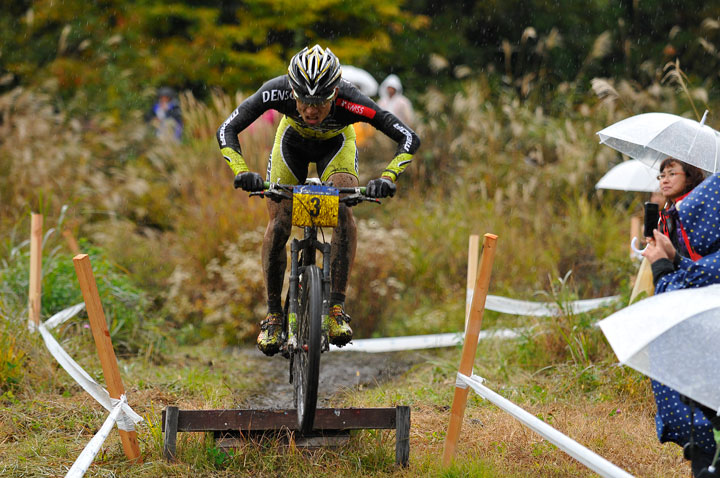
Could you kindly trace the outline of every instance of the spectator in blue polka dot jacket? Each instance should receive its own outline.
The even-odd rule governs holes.
[[[677,207],[679,218],[685,228],[690,245],[700,257],[694,261],[678,253],[667,236],[655,229],[653,238],[648,238],[648,245],[643,254],[651,263],[656,294],[680,289],[697,288],[720,283],[720,172],[704,180]],[[707,467],[712,463],[716,447],[710,420],[718,421],[713,411],[696,405],[669,387],[653,380],[652,385],[658,410],[656,417],[656,428],[660,442],[674,442],[684,447],[686,458],[690,460],[694,477],[717,476],[708,472]],[[720,428],[718,423],[714,423],[715,428]]]
[[[678,206],[678,214],[686,230],[689,241],[693,248],[701,257],[695,261],[676,253],[668,237],[655,230],[654,235],[643,255],[651,262],[656,293],[688,288],[695,288],[720,283],[720,172],[705,180],[690,193]]]

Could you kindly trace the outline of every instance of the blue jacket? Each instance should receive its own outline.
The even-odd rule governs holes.
[[[653,272],[657,269],[665,273],[657,275],[655,294],[681,289],[702,287],[720,283],[720,173],[716,173],[694,189],[678,206],[679,217],[686,230],[689,241],[695,251],[703,257],[696,261],[686,258],[682,258],[674,264],[667,260],[656,261],[653,265]],[[691,427],[690,408],[680,400],[679,392],[653,380],[652,385],[658,411],[655,418],[658,437],[661,442],[672,441],[682,446],[690,440]],[[716,447],[710,422],[700,410],[696,409],[693,416],[693,435],[695,443],[707,453],[714,453]]]

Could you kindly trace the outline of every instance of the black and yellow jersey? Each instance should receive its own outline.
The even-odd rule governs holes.
[[[235,172],[247,168],[234,168],[232,162],[239,161],[244,166],[238,134],[250,125],[266,111],[273,109],[286,116],[292,128],[306,139],[324,140],[339,135],[347,126],[360,122],[368,123],[395,141],[398,145],[394,158],[385,171],[394,181],[410,162],[413,155],[420,145],[420,140],[414,131],[391,113],[381,108],[370,98],[359,91],[356,87],[346,80],[341,80],[338,94],[329,114],[320,124],[310,125],[305,123],[296,108],[296,102],[293,97],[289,80],[287,74],[268,81],[256,92],[240,104],[217,130],[217,139],[223,154]]]

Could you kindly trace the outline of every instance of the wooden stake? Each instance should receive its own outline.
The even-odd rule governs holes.
[[[72,254],[77,255],[81,253],[79,246],[75,238],[70,229],[66,229],[61,233],[65,238],[72,253]]]
[[[470,311],[470,315],[464,340],[459,370],[464,375],[471,376],[475,357],[486,299],[488,292],[491,273],[494,259],[497,236],[493,234],[484,234],[483,249],[479,272],[474,290]],[[451,415],[445,442],[443,457],[443,465],[448,466],[453,459],[459,437],[469,389],[456,386],[451,411]]]
[[[73,261],[80,285],[90,323],[91,328],[102,367],[109,394],[111,398],[119,399],[124,392],[124,388],[120,375],[116,357],[113,348],[99,294],[92,270],[88,254],[81,254],[74,257]],[[131,461],[141,462],[140,452],[136,431],[129,431],[119,430],[124,452]]]
[[[466,330],[471,308],[472,292],[476,281],[478,265],[479,243],[479,236],[475,234],[469,236],[468,260],[467,273],[466,300],[465,331]]]
[[[410,445],[410,427],[411,423],[410,416],[410,406],[398,406],[396,409],[396,463],[404,467],[407,467],[409,463]]]
[[[31,220],[30,264],[29,279],[29,321],[37,327],[40,323],[41,301],[42,265],[42,243],[43,217],[41,214],[31,213]]]
[[[163,448],[163,455],[166,460],[170,461],[174,461],[176,457],[176,447],[178,426],[179,408],[171,405],[166,408],[164,432],[165,438]]]

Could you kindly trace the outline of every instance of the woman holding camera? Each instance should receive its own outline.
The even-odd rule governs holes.
[[[642,254],[651,262],[656,294],[679,289],[702,287],[720,282],[720,188],[720,176],[716,174],[697,184],[693,170],[698,169],[673,160],[666,160],[660,170],[661,190],[671,205],[663,211],[659,231],[655,229],[653,238],[646,238],[649,245]],[[679,393],[653,379],[652,386],[658,410],[656,417],[656,428],[660,442],[674,442],[684,447],[685,457],[691,460],[693,475],[697,477],[712,463],[716,445],[709,417],[698,407],[690,407]]]
[[[705,179],[703,170],[672,158],[666,158],[661,164],[658,179],[660,183],[660,191],[666,201],[666,206],[661,213],[659,227],[660,232],[669,237],[672,244],[682,257],[686,257],[695,261],[702,257],[694,251],[689,242],[687,234],[678,216],[677,205],[697,186]]]

